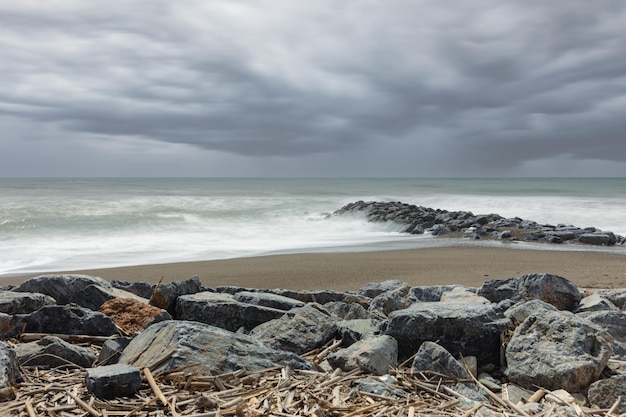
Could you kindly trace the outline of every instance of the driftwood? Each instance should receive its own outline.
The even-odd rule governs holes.
[[[301,356],[315,364],[316,370],[295,370],[278,367],[254,371],[241,370],[219,375],[203,375],[195,373],[192,364],[155,377],[148,368],[143,369],[144,383],[135,396],[104,401],[94,397],[88,393],[84,382],[86,371],[82,369],[23,367],[24,382],[15,387],[15,395],[6,397],[0,404],[0,416],[39,417],[146,417],[150,416],[195,417],[233,416],[238,417],[276,416],[281,417],[305,416],[318,417],[380,417],[384,416],[435,417],[487,415],[498,415],[511,417],[526,416],[559,416],[558,405],[545,400],[545,390],[540,390],[529,399],[540,404],[542,411],[537,414],[526,413],[517,405],[489,390],[476,380],[468,381],[484,389],[492,400],[492,404],[478,403],[467,405],[463,396],[452,389],[455,380],[446,378],[429,379],[422,373],[413,374],[404,365],[391,371],[391,388],[409,393],[403,397],[379,395],[357,390],[352,384],[356,380],[365,378],[376,379],[380,378],[364,374],[358,369],[346,372],[330,369],[324,359],[330,352],[339,348],[340,342],[331,341],[328,345]],[[616,403],[610,410],[594,410],[571,404],[579,416],[612,416],[620,403]],[[92,341],[94,350],[98,348],[98,341]]]

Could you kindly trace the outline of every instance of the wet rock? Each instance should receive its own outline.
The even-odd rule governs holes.
[[[138,368],[129,365],[115,364],[116,365],[101,366],[87,370],[85,380],[87,391],[97,397],[103,399],[112,399],[120,397],[129,397],[139,390],[142,382],[140,371]]]
[[[122,351],[126,348],[132,339],[133,338],[127,337],[119,337],[111,339],[104,342],[101,349],[97,360],[96,365],[100,366],[116,364],[121,356]]]
[[[187,320],[196,321],[233,331],[243,328],[248,331],[259,325],[268,321],[282,317],[285,311],[268,307],[245,303],[236,300],[233,295],[222,293],[202,292],[196,294],[180,296],[178,299],[175,317],[181,320]]]
[[[56,304],[56,300],[48,295],[37,293],[6,291],[0,291],[0,313],[3,313],[11,315],[16,314],[25,314],[33,312],[46,305],[52,305]]]
[[[93,350],[89,348],[74,345],[54,336],[46,336],[41,339],[33,342],[16,344],[15,350],[18,361],[23,366],[67,367],[76,365],[83,368],[89,368],[96,360],[96,356]]]
[[[74,305],[52,305],[50,306],[45,306],[32,313],[25,315],[19,317],[25,325],[25,332],[40,333],[77,334],[96,336],[107,336],[120,334],[118,329],[110,318],[103,314],[92,310]]]
[[[621,414],[626,413],[626,401],[624,401],[624,393],[626,393],[626,374],[616,375],[608,379],[604,379],[597,381],[590,385],[588,392],[588,400],[590,404],[605,409],[610,408],[621,395],[622,398],[621,405],[615,410],[616,414]]]
[[[275,294],[258,292],[243,291],[234,294],[233,298],[237,301],[249,304],[257,305],[285,311],[290,310],[293,308],[298,308],[302,307],[306,304],[301,301]]]
[[[336,320],[318,304],[309,304],[302,308],[293,310],[278,318],[259,325],[249,333],[263,343],[274,348],[301,354],[322,346],[333,338],[337,332]]]
[[[389,316],[389,321],[386,333],[398,341],[400,358],[407,358],[413,355],[424,342],[431,341],[436,341],[453,355],[476,356],[480,363],[499,363],[500,351],[500,333],[505,329],[508,322],[496,309],[493,304],[487,305],[472,303],[430,303],[417,303],[406,309],[393,312]]]
[[[159,308],[167,310],[170,314],[174,315],[178,297],[189,294],[195,294],[202,291],[202,285],[198,276],[195,276],[185,281],[179,281],[166,283],[162,283],[156,286],[152,293],[149,304]]]
[[[591,383],[597,380],[612,354],[613,338],[600,327],[587,320],[568,312],[557,311],[531,315],[516,329],[506,349],[507,366],[505,374],[511,382],[527,388],[539,386],[552,390],[564,389],[570,392],[584,391]]]
[[[590,244],[592,245],[607,246],[615,244],[616,240],[615,235],[609,232],[596,232],[592,233],[585,233],[579,236],[579,241],[582,243]]]
[[[446,349],[434,342],[427,341],[422,344],[416,354],[411,366],[411,373],[425,372],[427,374],[430,372],[458,379],[471,379],[471,376],[464,366],[451,355]]]
[[[539,299],[555,306],[560,310],[565,310],[574,311],[583,297],[577,286],[573,283],[562,277],[544,273],[523,275],[520,279],[518,289],[518,294],[525,299]]]
[[[215,375],[242,369],[250,371],[263,369],[276,366],[288,366],[295,369],[312,369],[311,364],[292,353],[272,348],[247,335],[233,333],[223,329],[198,322],[184,321],[164,321],[151,326],[136,336],[124,350],[119,362],[140,368],[150,367],[155,376],[186,365],[198,364],[192,369],[199,374],[210,374]]]
[[[22,380],[19,364],[15,352],[12,347],[5,342],[0,342],[0,390],[14,385]]]
[[[148,305],[145,301],[138,301],[134,299],[122,298],[115,298],[107,301],[101,305],[100,312],[111,318],[115,324],[127,334],[131,335],[139,332],[150,325],[156,322],[173,319],[166,310],[156,307]]]
[[[391,368],[397,366],[397,344],[396,340],[388,336],[373,336],[357,342],[348,347],[332,353],[327,357],[329,364],[334,367],[338,367],[345,371],[349,371],[358,368],[365,372],[377,375],[381,375],[388,374]]]

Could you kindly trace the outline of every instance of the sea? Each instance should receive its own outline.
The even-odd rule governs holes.
[[[418,248],[457,244],[502,244],[497,242],[481,242],[435,238],[427,234],[415,236],[401,233],[398,225],[367,222],[363,216],[332,216],[334,211],[353,201],[399,201],[433,208],[468,211],[478,214],[492,213],[550,224],[565,224],[583,227],[592,226],[626,236],[626,178],[531,178],[497,179],[475,178],[103,178],[6,178],[0,180],[0,276],[174,262],[233,258],[282,253],[358,251]],[[536,245],[537,248],[556,249],[567,245]],[[534,244],[519,243],[524,248]]]

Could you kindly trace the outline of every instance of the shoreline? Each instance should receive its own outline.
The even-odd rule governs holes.
[[[626,254],[589,250],[552,250],[525,248],[482,246],[447,246],[412,249],[400,249],[359,252],[337,252],[280,254],[217,260],[170,263],[56,272],[50,274],[82,274],[98,276],[108,281],[114,280],[153,283],[185,280],[195,275],[199,276],[205,288],[229,285],[254,288],[285,288],[297,290],[317,289],[334,290],[353,290],[370,282],[399,279],[413,286],[456,284],[467,286],[480,286],[485,280],[517,277],[525,274],[544,272],[561,276],[584,288],[626,288]],[[41,273],[0,276],[1,285],[17,285],[29,278],[47,274]]]

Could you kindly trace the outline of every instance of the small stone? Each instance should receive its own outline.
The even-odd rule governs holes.
[[[140,371],[138,368],[132,366],[120,364],[116,364],[88,369],[85,380],[87,389],[90,393],[101,399],[111,399],[121,397],[128,397],[134,394],[140,387],[142,381]]]

